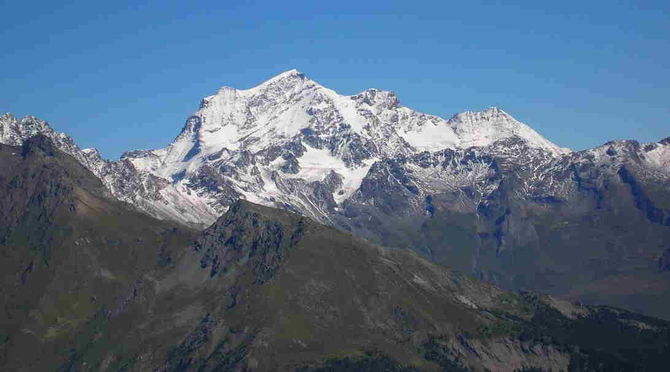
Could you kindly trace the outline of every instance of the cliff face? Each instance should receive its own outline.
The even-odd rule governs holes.
[[[4,369],[119,370],[251,370],[328,370],[344,368],[370,370],[511,370],[528,368],[557,369],[659,369],[668,364],[670,323],[612,308],[574,306],[545,296],[506,292],[430,262],[407,250],[388,250],[291,212],[239,201],[201,234],[148,217],[108,196],[102,184],[73,158],[58,151],[47,139],[38,136],[20,147],[0,146],[0,187],[4,212],[0,249],[2,256],[2,299],[7,299],[0,320],[2,328],[0,362]]]
[[[9,115],[0,116],[0,142],[16,145],[39,132],[91,171],[113,197],[157,218],[203,229],[215,222],[238,199],[288,210],[388,247],[411,249],[431,261],[447,265],[509,290],[531,290],[594,304],[610,304],[670,320],[670,273],[665,269],[670,238],[670,139],[644,144],[633,141],[613,141],[593,149],[573,153],[557,146],[501,109],[492,108],[479,112],[465,112],[446,119],[405,108],[394,93],[375,89],[344,97],[292,69],[246,91],[225,87],[204,99],[172,143],[162,149],[129,151],[119,161],[106,161],[93,149],[80,150],[69,137],[53,131],[45,122],[29,116],[20,120]]]

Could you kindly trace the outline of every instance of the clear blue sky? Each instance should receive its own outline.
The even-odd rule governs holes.
[[[628,138],[650,141],[670,136],[670,1],[274,1],[129,1],[0,1],[0,111],[42,117],[58,130],[70,134],[83,147],[98,147],[106,157],[115,158],[128,149],[164,147],[177,134],[189,114],[197,109],[200,99],[224,85],[249,88],[285,70],[296,68],[326,86],[348,95],[372,87],[395,91],[404,105],[448,118],[456,112],[499,106],[558,144],[580,150],[613,139]]]

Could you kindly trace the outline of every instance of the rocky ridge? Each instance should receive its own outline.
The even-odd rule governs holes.
[[[203,99],[200,109],[188,119],[182,131],[168,147],[157,150],[128,151],[119,161],[105,161],[95,149],[80,150],[69,137],[55,132],[43,121],[33,117],[17,119],[7,113],[0,120],[0,143],[16,144],[34,134],[41,133],[52,139],[63,150],[79,160],[105,183],[112,194],[157,217],[172,219],[192,225],[207,225],[225,210],[231,201],[240,197],[263,204],[285,207],[325,222],[356,192],[371,167],[377,162],[447,149],[484,148],[502,140],[517,138],[550,158],[569,152],[548,141],[498,108],[458,114],[448,120],[414,111],[400,105],[395,93],[373,89],[351,96],[342,96],[320,85],[295,69],[281,74],[251,89],[245,90],[223,87],[216,94]]]
[[[94,149],[80,150],[71,139],[50,129],[45,122],[31,117],[17,119],[10,115],[0,117],[0,141],[11,144],[38,132],[52,139],[59,148],[75,157],[98,177],[112,195],[153,216],[203,228],[212,223],[238,198],[290,210],[387,246],[410,248],[433,261],[446,264],[509,289],[532,289],[580,300],[610,303],[670,319],[670,301],[653,301],[654,293],[670,293],[666,272],[670,218],[670,138],[644,145],[634,141],[612,141],[593,149],[575,152],[560,148],[498,108],[458,114],[447,120],[403,107],[394,93],[372,89],[350,96],[341,96],[293,69],[246,91],[225,87],[205,99],[172,143],[163,149],[130,151],[117,161],[105,161]]]
[[[394,371],[581,370],[666,370],[669,354],[670,323],[615,308],[576,305],[538,294],[507,292],[429,261],[407,250],[385,248],[294,213],[237,200],[211,227],[199,232],[153,218],[109,197],[102,183],[74,158],[62,152],[45,136],[36,135],[19,146],[0,146],[0,295],[6,301],[0,309],[0,367],[4,370],[59,370],[112,371],[116,370],[287,371],[378,370]]]

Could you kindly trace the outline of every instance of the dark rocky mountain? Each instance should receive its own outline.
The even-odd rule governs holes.
[[[610,307],[581,306],[526,292],[519,294],[505,291],[433,263],[406,249],[385,249],[357,237],[293,213],[238,200],[209,228],[199,232],[138,213],[133,206],[113,199],[101,182],[75,159],[61,152],[43,135],[28,139],[21,147],[0,145],[1,261],[0,365],[2,370],[290,370],[313,371],[351,370],[390,371],[441,370],[664,370],[670,360],[670,323]]]
[[[598,148],[543,161],[527,147],[518,143],[505,144],[508,149],[518,147],[513,158],[493,151],[446,151],[436,154],[426,154],[375,164],[364,180],[358,192],[343,204],[343,215],[337,222],[354,232],[382,245],[411,248],[436,262],[443,263],[508,289],[534,290],[588,303],[607,303],[670,319],[670,274],[667,269],[670,234],[670,169],[667,165],[651,167],[659,151],[669,151],[668,139],[655,144],[641,145],[633,141],[612,142]],[[463,172],[483,166],[488,169],[487,176],[477,185],[426,192],[426,173],[438,168],[446,180],[459,167]]]
[[[65,366],[73,351],[98,335],[95,327],[104,326],[106,319],[119,317],[138,300],[143,281],[150,280],[152,272],[158,273],[174,264],[174,258],[192,238],[194,232],[189,228],[153,219],[110,197],[101,182],[73,158],[60,152],[44,135],[28,139],[21,147],[0,145],[0,297],[2,301],[0,312],[0,370],[42,370],[57,369],[55,363]]]
[[[646,145],[633,141],[614,141],[587,151],[573,152],[553,144],[500,109],[460,113],[447,120],[403,107],[394,93],[373,89],[344,97],[292,69],[248,91],[225,87],[205,99],[172,143],[163,149],[130,151],[117,161],[105,161],[94,149],[80,150],[69,137],[55,132],[43,121],[31,117],[17,119],[10,115],[0,116],[0,142],[16,145],[32,134],[42,133],[96,174],[110,194],[159,219],[173,220],[201,229],[211,224],[238,199],[289,210],[389,247],[409,248],[432,261],[447,265],[510,290],[533,290],[587,303],[611,304],[670,320],[670,264],[670,138]]]

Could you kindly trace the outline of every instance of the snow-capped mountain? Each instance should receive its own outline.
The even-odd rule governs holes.
[[[176,207],[179,213],[158,216],[176,218],[188,223],[212,222],[216,216],[224,212],[229,203],[240,197],[262,204],[289,208],[325,222],[357,191],[370,168],[378,161],[425,152],[487,146],[505,139],[518,138],[530,147],[552,158],[568,152],[550,142],[500,109],[493,108],[480,112],[465,112],[447,120],[402,107],[394,93],[371,89],[352,96],[344,96],[320,85],[295,69],[281,74],[251,89],[245,90],[223,87],[215,94],[202,100],[200,109],[191,116],[179,136],[167,147],[159,150],[127,152],[122,158],[138,170],[167,181],[163,194],[182,199],[199,208],[199,213],[183,213],[184,208]]]
[[[438,192],[474,187],[482,198],[497,187],[495,183],[484,181],[494,173],[490,159],[497,158],[495,166],[514,168],[517,174],[525,173],[524,186],[515,192],[527,194],[564,193],[551,170],[561,163],[558,159],[599,158],[599,150],[576,154],[554,144],[498,108],[458,114],[447,120],[402,106],[394,93],[372,89],[350,96],[340,95],[308,78],[298,70],[289,70],[247,91],[224,87],[202,100],[200,107],[187,121],[182,131],[171,144],[162,149],[129,151],[118,161],[105,161],[95,149],[80,150],[68,136],[53,131],[45,122],[33,117],[17,119],[8,114],[0,118],[0,143],[15,144],[36,133],[44,133],[66,152],[72,155],[95,173],[105,184],[113,195],[157,217],[177,220],[192,225],[209,225],[236,199],[244,198],[257,203],[288,208],[324,222],[333,222],[333,216],[341,213],[347,200],[363,200],[365,193],[360,188],[364,181],[371,178],[389,163],[403,163],[411,175],[398,184],[410,182],[420,197]],[[645,146],[650,169],[667,170],[668,145],[661,143]]]
[[[209,225],[238,199],[287,209],[365,237],[382,245],[410,248],[439,263],[443,263],[512,289],[532,289],[583,299],[596,299],[618,288],[606,301],[624,306],[641,303],[639,310],[670,318],[670,307],[656,306],[643,296],[670,289],[670,281],[658,277],[670,271],[670,138],[644,145],[634,141],[613,141],[593,149],[576,152],[561,148],[498,108],[458,114],[447,120],[403,107],[394,93],[372,89],[350,96],[339,95],[292,69],[246,91],[225,87],[205,98],[172,143],[162,149],[129,151],[117,161],[104,160],[95,149],[80,150],[70,138],[51,129],[45,122],[33,117],[18,119],[8,114],[0,117],[0,142],[15,145],[40,132],[48,137],[62,150],[76,158],[102,180],[111,195],[157,217],[199,227]],[[632,277],[648,291],[629,284]]]
[[[43,120],[30,116],[22,118],[17,118],[10,114],[0,115],[0,143],[18,146],[26,139],[38,134],[46,135],[59,149],[72,156],[96,175],[103,183],[112,196],[120,200],[134,205],[140,210],[161,218],[170,218],[197,226],[202,226],[206,224],[198,220],[202,215],[207,220],[213,218],[211,208],[203,209],[200,200],[193,202],[189,199],[184,197],[189,192],[180,190],[168,181],[153,174],[136,169],[132,163],[126,160],[110,161],[103,159],[96,149],[80,149],[69,136],[55,131]]]
[[[288,208],[324,222],[333,222],[333,216],[342,212],[346,200],[362,198],[361,183],[387,162],[410,162],[417,158],[433,158],[431,166],[416,164],[410,166],[414,186],[423,194],[478,185],[484,196],[494,185],[482,181],[491,175],[490,166],[480,160],[472,163],[467,160],[485,154],[506,159],[516,168],[528,167],[528,185],[518,192],[530,192],[552,176],[550,172],[538,172],[562,157],[571,156],[570,151],[554,144],[498,108],[458,114],[447,120],[402,106],[394,93],[372,89],[350,96],[340,95],[308,78],[297,70],[289,70],[247,91],[224,87],[202,101],[200,107],[187,121],[182,131],[171,144],[162,149],[129,151],[118,161],[105,161],[95,149],[80,150],[68,136],[54,132],[44,121],[31,117],[17,119],[5,114],[0,120],[0,142],[17,145],[23,139],[38,132],[47,134],[60,148],[74,156],[101,178],[112,194],[157,217],[177,220],[192,225],[208,225],[236,199],[244,198],[257,203]],[[649,155],[660,169],[668,163],[663,144]]]

